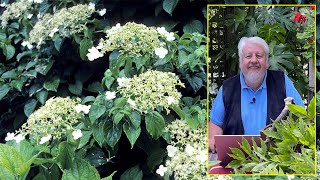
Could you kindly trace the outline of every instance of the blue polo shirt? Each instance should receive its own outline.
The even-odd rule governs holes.
[[[243,77],[243,73],[241,71],[240,74],[241,96],[241,116],[244,129],[244,135],[259,135],[260,133],[259,131],[266,126],[267,110],[267,96],[266,75],[263,82],[256,92],[255,92],[248,86],[246,84]],[[224,118],[225,109],[223,101],[223,96],[222,91],[223,87],[221,86],[212,106],[210,113],[210,119],[212,123],[222,127]],[[298,92],[295,88],[291,80],[285,75],[286,97],[293,97],[295,104],[304,107],[304,104],[302,99]],[[252,103],[254,97],[255,99],[255,103]]]

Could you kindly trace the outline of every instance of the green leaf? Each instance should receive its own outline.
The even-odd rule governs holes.
[[[18,54],[17,55],[16,57],[17,61],[20,61],[21,59],[22,58],[29,55],[32,55],[32,51],[24,51]],[[27,64],[32,63],[36,64],[36,61],[31,61]]]
[[[15,179],[14,175],[9,172],[4,168],[1,166],[0,167],[0,175],[1,173],[0,180],[2,180]]]
[[[132,111],[130,115],[129,116],[130,119],[132,124],[137,128],[140,127],[141,121],[141,117],[139,113],[135,111]]]
[[[237,169],[242,165],[242,161],[238,160],[233,160],[225,167],[230,168]]]
[[[302,107],[297,105],[289,104],[288,107],[290,112],[299,117],[303,117],[307,116],[307,111]]]
[[[16,172],[16,168],[19,168],[23,163],[23,159],[22,154],[17,151],[17,150],[10,146],[5,144],[0,144],[0,167],[4,168],[4,169],[12,174],[17,175],[19,175],[17,171]]]
[[[178,58],[179,64],[180,67],[188,63],[188,57],[187,53],[183,50],[179,50]]]
[[[54,36],[56,37],[58,37],[54,39],[54,46],[57,51],[60,52],[61,45],[63,44],[64,39],[59,36]]]
[[[82,99],[81,104],[84,104],[88,102],[92,102],[95,101],[95,97],[93,96],[86,96],[86,97]]]
[[[80,139],[79,146],[78,144],[78,149],[79,149],[86,145],[89,141],[91,137],[92,133],[92,131],[82,131],[82,137]]]
[[[88,53],[88,49],[92,47],[93,45],[92,40],[87,38],[83,39],[80,43],[80,55],[81,59],[85,60],[86,58],[87,60],[86,54]]]
[[[316,102],[315,97],[313,97],[309,104],[307,108],[308,116],[312,118],[313,120],[316,116]]]
[[[240,146],[245,152],[246,153],[249,155],[251,154],[252,150],[250,145],[248,141],[246,141],[248,140],[243,137],[242,138],[242,144]]]
[[[230,157],[232,155],[233,158],[237,160],[245,160],[246,159],[244,154],[240,149],[234,148],[230,148],[230,149],[232,153],[233,154],[229,154]]]
[[[1,78],[6,79],[10,79],[18,77],[17,76],[16,69],[12,69],[12,70],[6,72],[2,74]]]
[[[92,124],[93,123],[94,123],[96,119],[97,119],[101,116],[106,112],[106,107],[101,105],[92,105],[89,112],[89,118]]]
[[[76,81],[76,83],[74,84],[69,84],[68,88],[71,93],[79,96],[83,93],[82,92],[83,85],[81,81]]]
[[[131,125],[127,122],[123,124],[123,129],[131,145],[131,149],[132,149],[141,132],[141,128],[140,127],[130,126]]]
[[[94,82],[91,84],[87,86],[89,87],[85,90],[92,92],[97,93],[105,91],[104,90],[100,82]]]
[[[114,148],[114,147],[119,140],[121,136],[122,132],[122,128],[121,124],[117,124],[119,125],[113,125],[111,129],[109,129],[109,131],[107,133],[106,141],[109,146],[113,148]]]
[[[10,84],[11,86],[21,92],[23,86],[25,81],[21,79],[19,80],[12,80]]]
[[[0,85],[0,100],[7,95],[11,88],[9,85],[5,84],[4,83],[1,87]]]
[[[52,79],[52,80],[45,82],[43,86],[46,90],[50,91],[54,91],[57,92],[57,88],[58,88],[60,82],[60,78],[58,76],[54,76]]]
[[[194,91],[195,92],[196,92],[203,86],[203,82],[201,78],[196,76],[192,76],[191,78],[189,74],[186,75],[188,81],[193,89]]]
[[[62,178],[62,180],[100,180],[100,176],[97,170],[86,161],[84,160],[78,160],[73,162],[71,168],[72,169],[64,170],[64,172]]]
[[[107,158],[105,153],[104,150],[104,149],[96,147],[97,146],[94,146],[89,149],[88,149],[85,157],[85,161],[86,159],[89,163],[90,162],[91,165],[95,167],[98,167],[102,165],[107,164],[109,159]]]
[[[193,20],[187,24],[183,27],[183,32],[186,33],[196,33],[194,32],[202,33],[203,31],[203,25],[201,21],[197,20]]]
[[[4,45],[3,52],[6,57],[7,60],[11,59],[13,57],[15,53],[15,48],[10,44],[8,45]]]
[[[261,172],[265,167],[266,169],[266,166],[271,162],[264,162],[257,164],[252,170],[252,172]]]
[[[72,146],[65,141],[64,141],[60,143],[58,149],[58,154],[56,158],[57,163],[61,169],[68,169],[72,167],[75,156],[75,147]]]
[[[163,131],[165,126],[165,122],[163,117],[162,116],[162,115],[155,111],[152,112],[147,114],[146,113],[145,119],[146,127],[148,132],[152,137],[154,139],[158,139],[163,133]]]
[[[127,179],[134,180],[142,180],[143,174],[139,167],[139,165],[137,165],[128,169],[121,175],[120,180],[129,180]]]
[[[113,179],[113,175],[118,171],[114,171],[112,174],[107,177],[100,179],[103,180],[112,180]]]
[[[37,92],[36,96],[38,101],[43,105],[44,105],[47,99],[48,95],[48,91],[44,90],[40,90],[42,91]]]
[[[109,89],[110,89],[112,84],[114,83],[115,79],[112,75],[112,73],[109,68],[104,74],[104,76],[103,81],[105,86]]]
[[[92,130],[93,132],[93,136],[95,140],[100,146],[101,148],[104,142],[105,144],[106,138],[105,140],[106,134],[109,130],[111,128],[112,124],[108,124],[108,122],[107,121],[103,121],[98,124],[93,126]]]
[[[163,162],[163,157],[164,159],[167,155],[167,151],[161,148],[158,148],[154,150],[148,155],[147,164],[149,168],[150,169],[152,170],[157,166]]]
[[[24,112],[27,117],[28,117],[33,113],[35,109],[37,104],[37,100],[33,99],[31,99],[27,101],[24,106]]]
[[[164,0],[163,3],[163,8],[168,14],[172,15],[172,13],[174,10],[179,1],[180,0]]]
[[[113,120],[116,125],[123,119],[124,115],[122,112],[118,112],[114,115]]]

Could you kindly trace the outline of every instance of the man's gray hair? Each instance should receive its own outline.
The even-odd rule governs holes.
[[[243,61],[242,60],[242,57],[243,49],[246,43],[249,42],[256,44],[258,44],[262,46],[266,56],[266,59],[269,60],[269,49],[268,45],[265,40],[259,37],[255,36],[256,37],[242,37],[239,42],[238,44],[238,48],[239,62]]]

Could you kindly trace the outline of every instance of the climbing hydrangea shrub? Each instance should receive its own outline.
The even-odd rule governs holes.
[[[27,15],[30,9],[31,11],[32,7],[32,3],[28,1],[18,1],[20,2],[15,2],[10,4],[6,6],[6,9],[3,13],[0,18],[1,20],[1,25],[4,27],[8,25],[8,21],[15,19],[19,19],[22,15]]]
[[[31,114],[28,119],[26,123],[14,134],[8,134],[6,140],[11,140],[15,139],[17,142],[17,137],[22,139],[27,135],[34,139],[41,144],[51,139],[51,137],[54,139],[58,139],[65,135],[66,135],[67,131],[73,132],[73,136],[77,138],[81,136],[79,130],[75,130],[75,125],[77,125],[82,115],[81,111],[85,111],[83,107],[79,105],[79,99],[72,99],[69,97],[63,98],[57,97],[55,98],[51,98],[46,101],[45,105],[40,108]]]
[[[163,107],[169,112],[168,108],[172,105],[179,103],[181,97],[181,93],[177,91],[176,86],[184,87],[184,84],[179,80],[178,76],[173,73],[169,72],[164,72],[153,70],[149,70],[137,76],[136,74],[133,78],[127,78],[123,77],[117,79],[119,85],[117,89],[123,97],[127,98],[129,103],[133,109],[135,109],[142,113],[146,113],[150,110],[153,110],[158,107]]]
[[[54,33],[59,32],[62,37],[67,37],[72,34],[80,33],[86,29],[86,25],[85,23],[88,18],[95,12],[95,7],[85,4],[80,4],[69,8],[64,8],[57,12],[52,15],[50,14],[45,14],[40,21],[36,23],[36,24],[29,34],[30,37],[28,41],[32,44],[33,43],[37,43],[39,47],[39,45],[44,44],[44,41],[53,37]]]
[[[165,128],[166,132],[170,134],[170,140],[167,147],[168,154],[169,158],[166,160],[165,165],[160,165],[157,173],[162,176],[169,176],[173,175],[175,179],[213,179],[215,178],[206,175],[207,167],[206,160],[207,162],[206,129],[204,125],[202,125],[195,129],[190,128],[190,126],[183,120],[175,120]]]

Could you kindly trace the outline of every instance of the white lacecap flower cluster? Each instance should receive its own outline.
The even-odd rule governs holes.
[[[53,139],[58,139],[66,135],[69,131],[72,132],[72,135],[75,140],[82,136],[81,130],[73,128],[80,122],[78,120],[83,116],[82,111],[84,114],[88,114],[90,109],[90,105],[88,106],[79,104],[80,99],[72,99],[68,97],[64,98],[56,97],[55,99],[54,97],[47,100],[45,105],[41,107],[30,115],[26,123],[22,125],[22,127],[14,133],[7,133],[7,138],[6,136],[5,141],[9,141],[14,140],[18,143],[24,139],[26,135],[31,135],[28,137],[36,140],[39,144],[43,144]]]
[[[149,70],[137,76],[132,77],[134,78],[127,78],[123,77],[117,79],[118,85],[118,90],[122,96],[128,99],[128,102],[132,108],[137,110],[142,113],[146,113],[150,110],[153,110],[158,107],[165,108],[169,113],[169,107],[179,103],[182,94],[177,91],[176,86],[180,86],[184,87],[184,85],[174,73],[168,72],[164,72],[152,70]]]
[[[176,179],[213,179],[212,177],[206,176],[207,169],[206,164],[207,159],[206,132],[206,128],[202,126],[196,129],[190,128],[187,123],[183,120],[176,120],[169,124],[166,128],[166,132],[170,133],[171,140],[166,148],[168,153],[168,157],[169,157],[166,161],[165,165],[159,165],[163,167],[161,167],[156,171],[160,176],[164,176],[166,174],[170,175],[174,174]]]
[[[59,35],[63,37],[67,37],[71,34],[82,33],[85,28],[86,19],[91,16],[92,13],[96,12],[95,6],[92,2],[91,4],[79,4],[75,6],[68,8],[63,8],[60,10],[55,12],[53,15],[48,13],[38,18],[41,18],[35,25],[29,34],[30,38],[26,41],[32,44],[37,44],[37,48],[40,48],[41,45],[45,43],[46,40],[51,39],[55,33],[59,33]]]
[[[163,59],[168,53],[166,46],[166,42],[160,39],[164,39],[168,42],[175,40],[174,32],[169,32],[163,27],[153,28],[155,27],[148,27],[142,24],[138,24],[133,22],[129,22],[122,26],[118,23],[110,29],[106,31],[106,39],[101,39],[99,44],[97,47],[93,47],[89,49],[89,53],[87,55],[90,61],[102,57],[104,53],[108,51],[119,50],[123,54],[127,54],[130,56],[141,56],[144,54],[150,54],[153,58],[154,54]]]
[[[0,18],[1,20],[1,24],[3,27],[7,26],[9,21],[15,19],[20,19],[20,17],[25,16],[27,16],[28,12],[32,9],[32,2],[26,1],[19,1],[7,5],[4,3],[0,4],[3,5],[0,7],[6,7],[6,9],[3,13]]]

